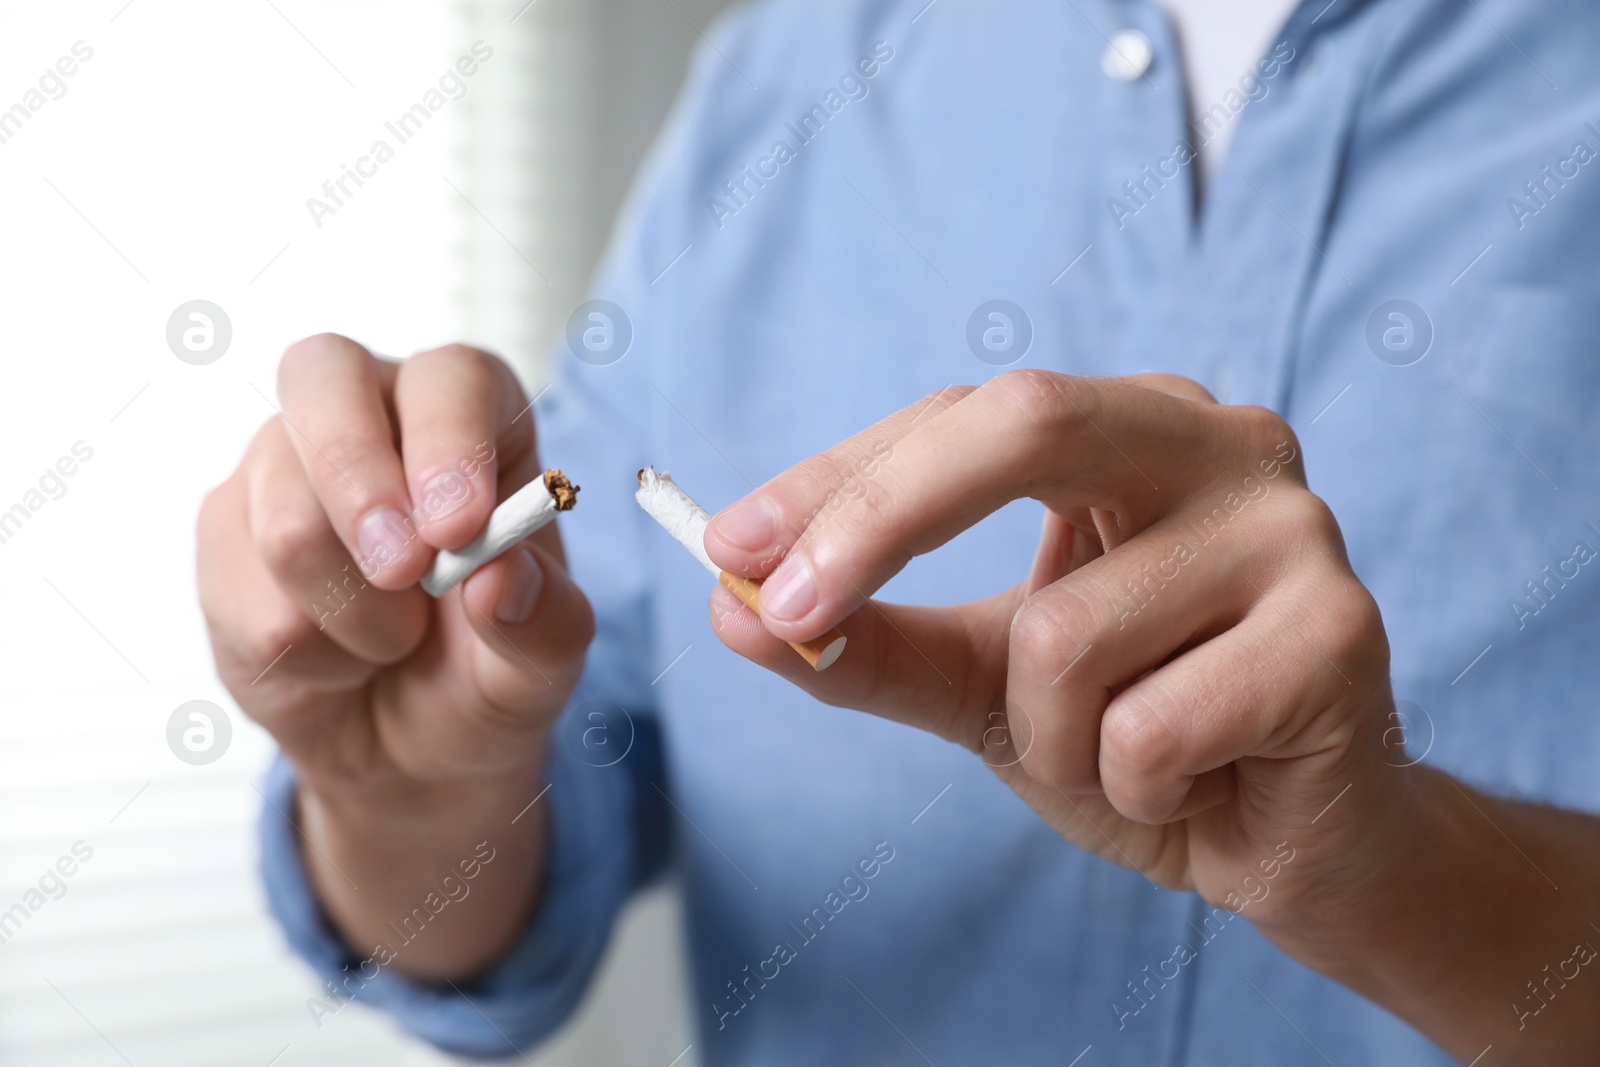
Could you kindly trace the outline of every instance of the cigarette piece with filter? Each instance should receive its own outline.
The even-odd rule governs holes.
[[[711,516],[665,473],[659,473],[651,466],[638,473],[637,501],[673,538],[683,544],[718,581],[752,610],[759,612],[759,593],[762,581],[732,575],[720,569],[707,555],[702,541]],[[825,670],[837,660],[844,650],[847,638],[836,628],[815,639],[805,642],[790,642],[791,646],[817,671]]]
[[[441,550],[421,583],[424,590],[436,598],[442,596],[482,566],[503,554],[538,529],[554,519],[559,512],[573,509],[580,488],[572,484],[560,469],[549,469],[540,479],[536,479],[515,492],[494,509],[482,533],[470,543],[457,550]]]

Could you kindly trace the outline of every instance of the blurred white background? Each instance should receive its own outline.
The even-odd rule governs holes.
[[[317,1026],[305,1003],[318,989],[267,919],[255,870],[256,786],[271,746],[215,682],[193,585],[193,519],[202,494],[231,471],[254,429],[271,414],[276,360],[288,342],[314,331],[343,331],[392,356],[459,339],[504,353],[536,389],[557,327],[581,298],[616,205],[682,77],[687,54],[723,0],[184,0],[42,3],[0,2],[0,368],[0,665],[0,1062],[19,1065],[280,1065],[448,1062],[362,1007],[348,1008]],[[669,890],[639,902],[627,917],[599,985],[572,1027],[530,1063],[667,1065],[692,1042],[679,998],[681,959],[675,900]],[[464,87],[318,227],[306,204],[385,133],[478,40],[493,51]],[[166,721],[181,702],[211,699],[232,717],[232,745],[214,764],[190,767],[167,749]],[[181,362],[166,345],[167,319],[179,305],[200,298],[223,308],[233,334],[223,358],[202,367]],[[76,844],[93,855],[69,877],[40,879]],[[49,474],[77,450],[70,477]]]

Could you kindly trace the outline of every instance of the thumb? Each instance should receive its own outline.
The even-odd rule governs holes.
[[[483,698],[496,708],[546,710],[546,704],[558,711],[581,671],[583,657],[594,632],[593,612],[586,597],[551,553],[529,539],[475,572],[442,606],[445,614],[455,614],[466,626],[456,626],[451,658]]]
[[[986,727],[985,715],[1004,692],[1009,622],[1022,598],[1021,585],[986,599],[948,607],[905,606],[870,600],[839,625],[849,641],[841,658],[825,671],[815,671],[786,643],[766,630],[760,617],[719,585],[713,592],[710,604],[711,627],[729,649],[789,680],[825,704],[863,711],[926,730],[980,752]]]

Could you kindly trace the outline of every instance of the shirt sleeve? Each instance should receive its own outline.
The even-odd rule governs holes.
[[[469,984],[430,986],[407,980],[344,943],[316,902],[301,860],[293,768],[280,757],[268,773],[260,832],[266,898],[290,945],[326,982],[322,1006],[311,1005],[318,1022],[357,999],[391,1013],[401,1027],[454,1054],[486,1058],[512,1056],[531,1049],[562,1025],[582,999],[610,937],[614,921],[633,890],[661,874],[671,851],[662,747],[651,694],[654,659],[645,541],[649,521],[625,490],[646,463],[652,367],[659,369],[675,331],[672,304],[651,284],[684,245],[705,207],[692,195],[694,165],[710,147],[708,108],[729,76],[714,47],[701,47],[680,101],[640,176],[591,295],[612,318],[611,337],[626,339],[621,353],[579,351],[587,316],[564,332],[557,380],[537,404],[540,459],[591,487],[560,521],[569,567],[595,608],[597,631],[582,679],[547,749],[545,803],[551,827],[545,889],[531,923],[493,970]],[[734,13],[714,33],[725,51],[748,32],[748,18]]]

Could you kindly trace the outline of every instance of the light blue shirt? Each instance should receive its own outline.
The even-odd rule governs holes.
[[[926,393],[991,377],[1005,363],[1104,376],[1163,369],[1197,378],[1227,402],[1267,404],[1300,434],[1312,486],[1338,513],[1355,569],[1383,606],[1410,753],[1484,788],[1600,810],[1600,655],[1600,431],[1600,161],[1600,6],[1503,0],[1315,0],[1300,6],[1240,92],[1218,102],[1238,132],[1196,215],[1176,41],[1157,5],[1139,0],[777,1],[740,9],[714,31],[627,213],[595,293],[628,317],[578,318],[577,351],[540,407],[541,454],[585,486],[581,507],[560,520],[575,574],[597,607],[600,637],[547,771],[554,846],[541,912],[505,962],[465,991],[416,987],[384,968],[359,993],[446,1048],[488,1056],[530,1048],[564,1021],[583,994],[620,908],[642,882],[668,873],[686,889],[697,1046],[707,1065],[861,1063],[1154,1065],[1443,1064],[1448,1058],[1400,1020],[1278,953],[1250,924],[1067,845],[967,751],[868,715],[826,707],[720,646],[707,623],[710,578],[632,503],[635,470],[649,463],[671,470],[711,510]],[[943,604],[988,595],[1025,577],[1040,526],[1038,504],[1013,504],[895,578],[886,599]],[[294,946],[331,979],[370,951],[339,944],[308,893],[292,830],[269,808],[263,824],[268,895]],[[1109,36],[1132,27],[1149,36],[1154,58],[1145,74],[1120,81],[1101,67]],[[280,764],[271,794],[286,809],[293,779]]]

